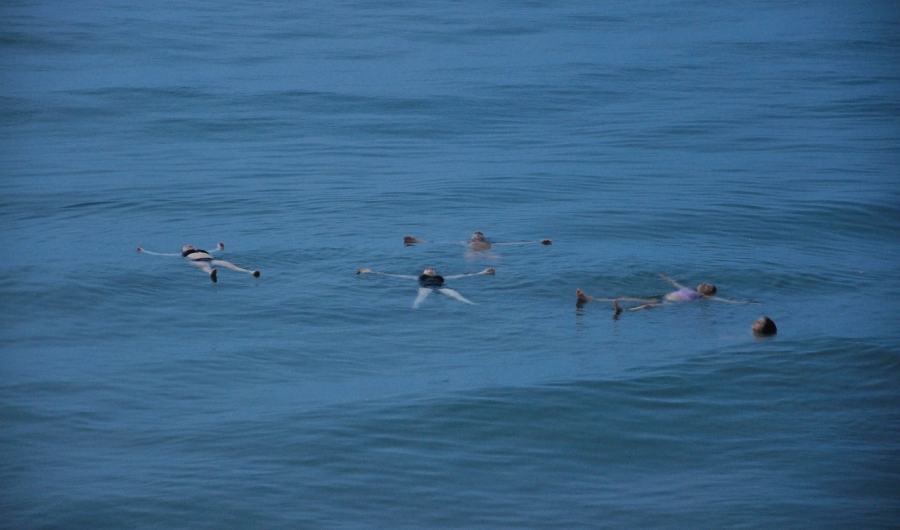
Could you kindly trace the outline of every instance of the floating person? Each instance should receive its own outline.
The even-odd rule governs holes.
[[[248,270],[237,266],[227,261],[215,259],[211,253],[223,250],[226,246],[220,242],[214,251],[208,251],[196,248],[192,245],[184,245],[180,254],[168,253],[159,253],[148,251],[140,247],[136,248],[138,252],[152,255],[163,256],[180,256],[185,258],[190,262],[201,269],[209,275],[212,282],[217,283],[217,269],[214,267],[224,267],[233,270],[247,273],[255,277],[260,277],[260,270]]]
[[[634,311],[653,308],[668,303],[685,302],[703,299],[729,303],[748,304],[756,303],[732,300],[716,297],[717,289],[715,285],[707,283],[700,284],[695,291],[682,285],[665,275],[659,276],[678,289],[661,297],[643,298],[628,297],[608,298],[598,298],[590,297],[580,289],[576,289],[576,306],[581,307],[587,303],[597,301],[611,301],[617,315],[625,310]],[[630,301],[643,302],[641,306],[623,308],[617,303],[620,301]]]
[[[412,306],[415,310],[426,299],[431,292],[436,291],[441,294],[445,295],[467,304],[474,305],[474,303],[464,297],[456,291],[450,288],[444,287],[445,280],[453,280],[468,277],[482,275],[495,275],[495,269],[490,268],[480,272],[450,276],[445,277],[437,274],[434,268],[430,267],[424,270],[420,276],[400,275],[374,271],[367,268],[357,268],[357,274],[374,274],[413,280],[418,281],[419,287],[417,296]]]
[[[490,250],[495,246],[517,246],[538,243],[548,246],[553,244],[551,239],[542,239],[538,241],[511,242],[507,243],[495,243],[488,241],[483,232],[477,230],[466,244],[469,249],[476,252],[482,252]],[[423,243],[427,243],[428,241],[409,235],[403,237],[405,247]]]
[[[768,316],[762,316],[753,323],[751,328],[756,336],[770,336],[777,333],[777,328],[774,322]]]

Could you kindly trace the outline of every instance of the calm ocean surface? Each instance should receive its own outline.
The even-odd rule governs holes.
[[[0,528],[180,529],[311,528],[896,528],[900,522],[900,5],[891,1],[386,2],[102,2],[5,2],[0,9]],[[697,302],[619,315],[604,301],[575,308],[576,287],[596,297],[657,296],[672,290],[660,273],[691,286],[712,281],[724,298],[757,301],[756,305]],[[415,281],[356,273],[357,267],[414,276],[430,265],[447,276],[496,267],[496,274],[447,282],[476,306],[433,294],[414,311]],[[263,273],[259,279],[220,268],[218,284],[180,258],[138,254],[135,247],[176,254],[186,243],[209,249],[225,241],[221,258]],[[498,242],[553,240],[553,245],[506,246],[472,257],[462,243],[477,229]],[[755,339],[749,325],[762,314],[778,323],[777,336]],[[404,248],[404,234],[430,243]]]

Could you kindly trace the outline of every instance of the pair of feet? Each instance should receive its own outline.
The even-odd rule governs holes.
[[[210,272],[209,274],[210,278],[213,283],[217,283],[217,269],[213,268]],[[255,270],[251,272],[251,275],[257,278],[261,277],[260,276],[260,272],[259,270]]]
[[[585,304],[594,300],[593,298],[587,295],[580,289],[576,289],[576,300],[579,307],[584,304]],[[623,313],[623,309],[617,302],[617,300],[612,300],[613,307],[616,315]]]

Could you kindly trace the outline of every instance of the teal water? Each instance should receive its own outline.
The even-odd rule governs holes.
[[[900,518],[900,238],[900,74],[900,11],[891,3],[639,2],[620,7],[590,3],[266,3],[250,6],[173,2],[139,6],[100,1],[77,4],[11,2],[0,5],[0,256],[0,528],[798,528],[892,528]],[[661,273],[690,286],[712,281],[724,298],[756,301],[754,305],[702,301],[615,316],[606,301],[575,307],[576,287],[598,297],[659,296],[670,290]],[[496,274],[447,282],[475,306],[434,294],[415,311],[416,283],[408,280],[355,274],[358,267],[415,276],[430,265],[447,276],[495,267]],[[259,279],[222,269],[216,284],[180,258],[137,254],[136,247],[174,254],[186,243],[207,249],[225,241],[222,258],[263,273]],[[499,242],[553,240],[553,245],[506,246],[473,257],[462,244],[477,229]],[[755,339],[749,325],[762,314],[776,320],[778,335]],[[401,237],[412,234],[431,242],[406,248]]]

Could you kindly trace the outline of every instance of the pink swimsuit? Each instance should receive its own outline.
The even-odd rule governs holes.
[[[683,288],[677,291],[670,293],[665,296],[665,300],[674,301],[691,301],[696,300],[702,298],[703,295],[693,289]]]

